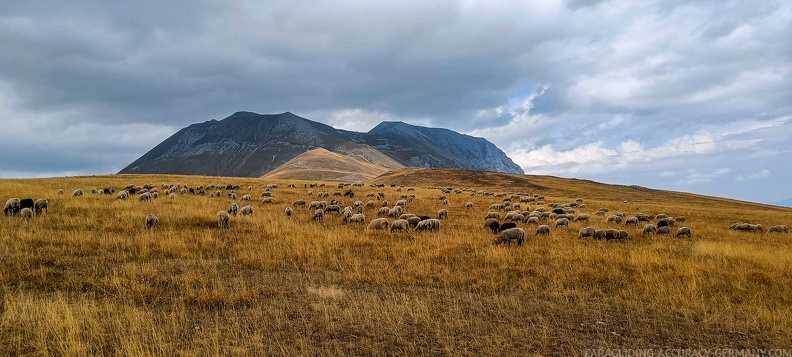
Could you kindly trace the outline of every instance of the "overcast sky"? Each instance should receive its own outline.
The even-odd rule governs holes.
[[[545,174],[700,193],[763,202],[792,198],[790,139],[792,124],[792,2],[755,0],[559,1],[227,1],[215,0],[114,2],[103,0],[89,1],[3,0],[0,4],[0,129],[0,177],[31,177],[115,173],[185,125],[225,117],[241,109],[265,114],[287,111],[341,128],[365,132],[382,120],[399,120],[414,124],[441,127],[484,137],[496,144],[529,174]]]

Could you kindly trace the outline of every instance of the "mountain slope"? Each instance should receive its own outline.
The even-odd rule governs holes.
[[[360,133],[336,129],[330,126],[299,117],[289,112],[280,114],[264,115],[248,112],[238,112],[220,121],[214,120],[191,125],[182,129],[124,168],[119,173],[158,173],[221,176],[259,177],[301,154],[307,151],[319,148],[361,158],[365,161],[392,168],[404,166],[433,167],[449,167],[522,173],[521,169],[516,165],[497,147],[484,139],[464,135],[445,129],[424,128],[401,123],[384,122],[367,133]]]
[[[308,151],[292,159],[263,176],[268,179],[291,179],[308,180],[354,182],[362,182],[367,181],[392,169],[404,167],[397,163],[391,168],[368,162],[361,158],[342,155],[321,148]]]

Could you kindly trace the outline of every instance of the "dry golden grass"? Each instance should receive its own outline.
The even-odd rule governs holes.
[[[439,208],[448,208],[450,215],[438,234],[365,232],[362,225],[343,224],[335,214],[327,215],[322,223],[312,222],[308,210],[298,208],[291,221],[282,212],[294,199],[307,198],[303,182],[293,181],[299,188],[286,188],[287,181],[187,176],[112,176],[0,181],[1,197],[49,198],[50,213],[27,223],[16,217],[0,218],[0,355],[407,355],[582,355],[586,348],[625,347],[789,347],[792,340],[792,236],[740,233],[726,229],[736,221],[788,225],[791,210],[677,193],[653,192],[551,177],[505,178],[500,182],[464,171],[410,171],[410,176],[391,174],[382,180],[411,179],[418,198],[406,211],[434,216]],[[598,208],[687,216],[694,238],[643,237],[636,228],[628,228],[631,239],[623,243],[577,239],[577,230],[585,225],[574,223],[571,230],[553,230],[550,238],[529,236],[523,247],[493,246],[493,235],[480,227],[488,206],[500,198],[451,194],[449,206],[441,205],[439,191],[420,187],[431,185],[478,187],[546,194],[546,202],[567,202],[582,196],[588,207],[577,212],[593,213]],[[223,182],[254,186],[253,217],[233,217],[229,231],[216,228],[215,213],[232,203],[229,199],[177,194],[175,201],[164,197],[148,203],[90,194],[90,187],[122,187],[129,184],[185,183],[192,186]],[[356,187],[357,197],[341,201],[348,205],[368,192],[385,192],[391,205],[399,197],[394,188],[375,189]],[[261,185],[275,182],[281,186],[273,191],[277,204],[260,204]],[[154,212],[161,220],[152,232],[144,230],[144,216]],[[70,197],[76,187],[86,190],[85,197]],[[592,226],[606,227],[601,217],[593,217]],[[377,216],[371,209],[366,210],[367,221]],[[469,211],[463,207],[468,200],[476,206]],[[334,183],[320,190],[335,191]]]

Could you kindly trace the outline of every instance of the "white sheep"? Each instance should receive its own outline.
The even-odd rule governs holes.
[[[84,191],[81,189],[77,189],[73,191],[73,197],[80,197],[84,195]]]
[[[768,229],[767,234],[772,233],[789,233],[790,229],[788,226],[784,225],[773,225],[775,226],[770,226]]]
[[[34,202],[34,213],[38,215],[44,214],[48,213],[48,200],[41,198],[43,199],[39,199]]]
[[[405,219],[396,219],[398,220],[394,220],[391,224],[390,231],[391,233],[398,230],[399,231],[408,232],[409,230],[409,222]]]
[[[416,232],[421,231],[438,232],[440,228],[440,220],[436,219],[428,219],[420,221],[416,224],[414,231],[415,230]]]
[[[366,230],[387,230],[389,225],[389,221],[385,218],[376,218],[371,221],[367,227]]]
[[[217,212],[217,217],[218,227],[221,229],[228,229],[230,226],[230,214],[226,211],[222,211],[222,210]]]
[[[539,226],[538,226],[534,234],[535,235],[550,235],[550,227],[546,225],[541,225]]]
[[[291,218],[293,215],[293,211],[291,207],[286,207],[284,212],[287,218]]]
[[[32,219],[34,215],[33,210],[27,207],[24,208],[20,210],[20,217],[26,221]]]
[[[508,243],[510,246],[512,240],[516,241],[517,245],[520,247],[525,240],[525,233],[524,229],[520,228],[511,228],[502,231],[494,241],[495,246],[496,245],[504,243]]]
[[[319,208],[315,210],[312,219],[318,221],[322,221],[324,216],[324,210],[320,208]]]
[[[448,210],[446,209],[442,209],[438,211],[438,219],[448,219]]]
[[[675,237],[686,236],[690,238],[691,237],[692,237],[691,233],[691,229],[688,227],[682,227],[677,230]]]
[[[589,226],[588,227],[582,228],[579,231],[579,238],[590,237],[594,237],[596,232],[596,228]]]
[[[152,214],[148,214],[145,218],[145,228],[149,230],[153,229],[153,228],[158,222],[158,218],[156,215]]]
[[[253,206],[251,205],[246,205],[240,209],[240,214],[244,216],[251,215],[253,215]]]
[[[555,228],[557,228],[560,226],[565,226],[568,230],[569,228],[570,221],[566,218],[560,218],[556,220],[555,224]]]

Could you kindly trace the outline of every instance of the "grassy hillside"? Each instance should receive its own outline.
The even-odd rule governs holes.
[[[286,219],[282,211],[296,199],[312,200],[302,181],[184,176],[125,175],[24,180],[0,180],[0,198],[49,198],[50,213],[27,222],[18,217],[0,217],[0,355],[276,355],[583,355],[587,348],[625,347],[706,348],[789,347],[792,335],[792,236],[732,232],[727,226],[739,220],[766,225],[791,223],[792,210],[687,194],[633,189],[578,180],[456,171],[407,169],[371,181],[414,186],[416,198],[405,211],[435,216],[442,207],[450,212],[439,233],[399,233],[369,232],[330,213],[323,222],[311,222],[311,212],[298,207],[294,219]],[[422,186],[444,186],[545,194],[547,202],[569,202],[581,196],[587,206],[576,213],[592,213],[599,208],[687,217],[694,238],[644,237],[633,227],[626,242],[577,239],[577,230],[585,224],[574,223],[571,230],[553,229],[550,237],[528,236],[524,246],[493,246],[494,235],[480,228],[488,206],[502,199],[491,196],[449,193],[447,206],[438,199],[442,192]],[[162,196],[150,203],[91,194],[89,189],[178,182],[191,186],[228,183],[253,186],[253,217],[233,217],[230,230],[218,230],[214,215],[234,201],[223,198],[177,194],[172,200]],[[354,200],[339,198],[345,206],[371,192],[383,192],[391,205],[400,197],[395,188],[358,187]],[[272,191],[276,204],[261,204],[261,185],[279,183]],[[153,231],[144,230],[144,217],[151,212],[161,219]],[[86,190],[85,197],[70,197],[76,187]],[[599,216],[590,223],[599,228],[608,227]],[[376,209],[367,208],[366,222],[376,217]],[[335,191],[335,183],[312,191]],[[534,228],[519,224],[532,234]]]
[[[361,159],[340,154],[320,148],[308,151],[292,159],[264,175],[263,179],[277,179],[318,180],[344,182],[364,182],[391,169]],[[402,167],[396,162],[391,160],[391,165]]]

